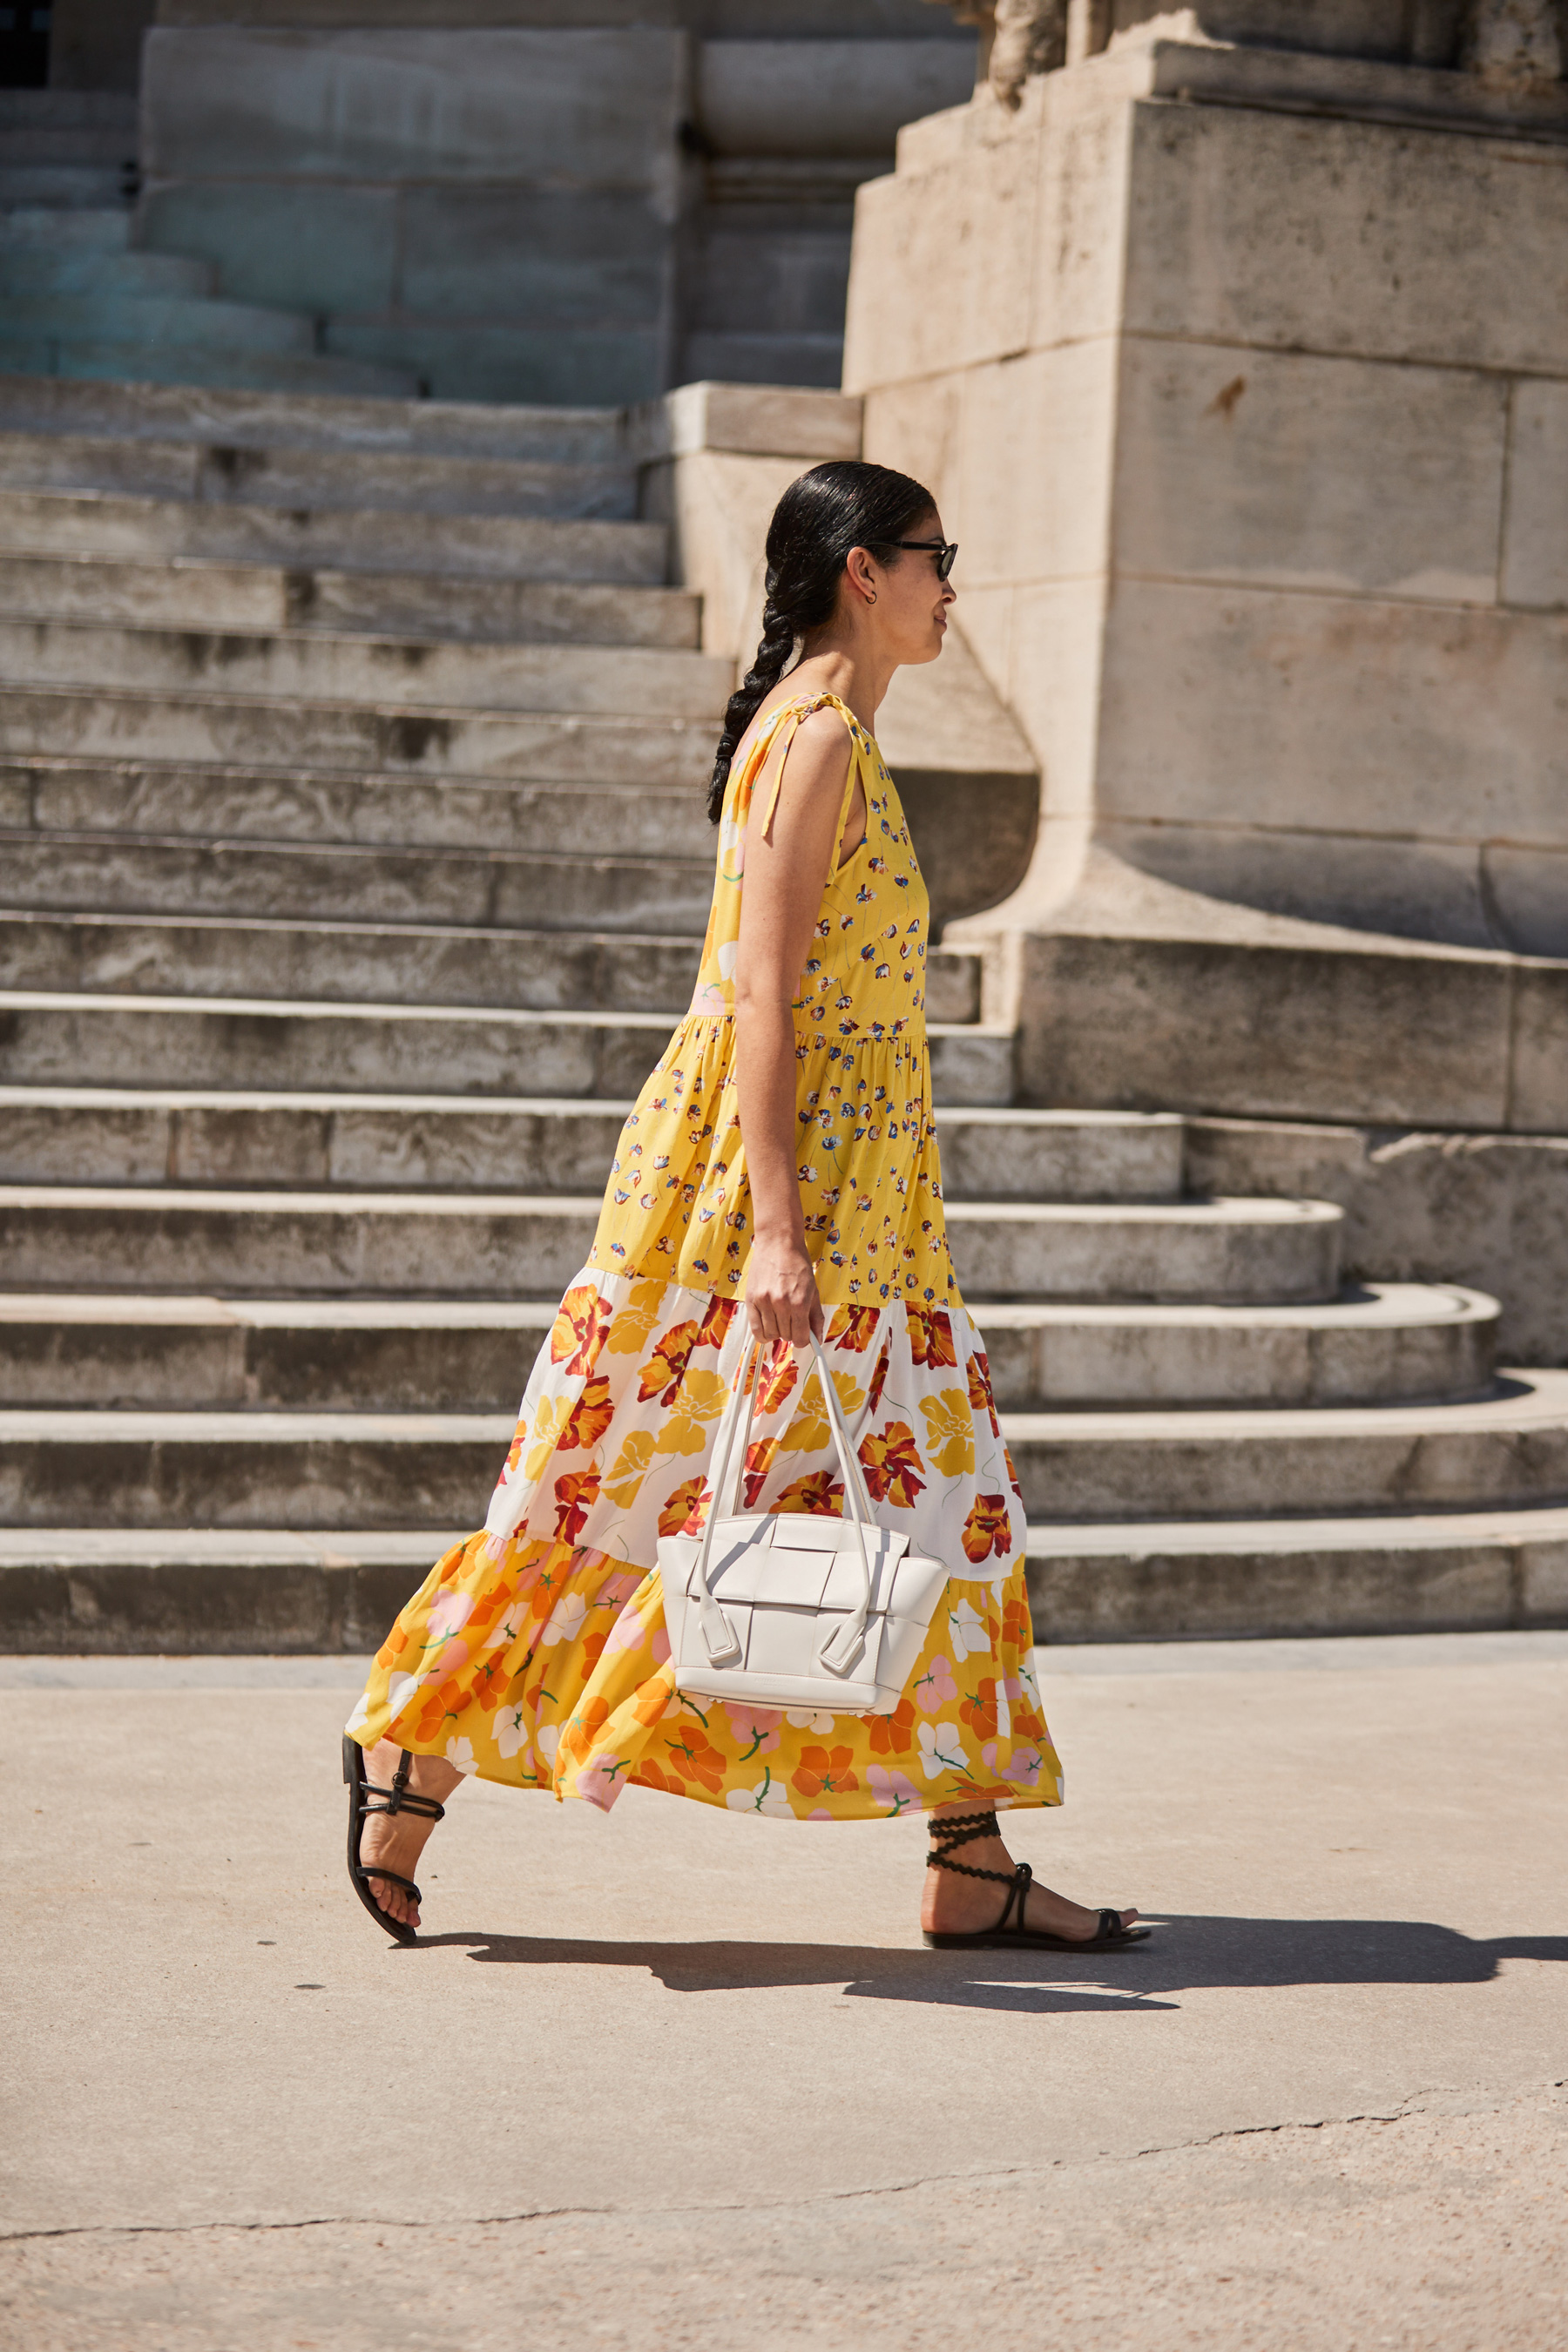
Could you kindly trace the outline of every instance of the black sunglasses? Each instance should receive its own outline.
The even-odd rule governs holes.
[[[949,578],[958,551],[957,544],[933,541],[888,541],[879,544],[898,549],[931,551],[935,557],[938,580],[945,581]]]

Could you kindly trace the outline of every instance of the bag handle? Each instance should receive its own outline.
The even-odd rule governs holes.
[[[696,1568],[700,1622],[710,1664],[717,1666],[739,1660],[740,1641],[709,1588],[708,1576],[713,1542],[720,1516],[737,1516],[760,1373],[762,1341],[749,1339],[715,1444],[716,1465],[710,1509]],[[798,1345],[809,1356],[822,1391],[825,1410],[845,1485],[844,1518],[855,1528],[862,1573],[862,1595],[856,1610],[821,1645],[819,1662],[831,1673],[848,1675],[862,1651],[873,1591],[866,1528],[877,1528],[857,1457],[848,1444],[840,1402],[815,1340]],[[724,1505],[731,1461],[736,1465],[726,1514]]]

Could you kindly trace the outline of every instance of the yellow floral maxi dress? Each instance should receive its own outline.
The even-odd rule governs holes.
[[[610,1807],[628,1782],[749,1812],[824,1821],[887,1816],[982,1795],[1011,1806],[1059,1803],[1062,1783],[1030,1668],[1023,1507],[993,1403],[985,1355],[956,1288],[944,1227],[922,1009],[928,900],[898,797],[875,744],[836,697],[783,705],[730,779],[720,832],[716,887],[695,999],[624,1126],[589,1264],[570,1287],[534,1367],[485,1528],[445,1554],[395,1622],[348,1727],[365,1747],[384,1736],[489,1779]],[[826,1357],[880,1517],[952,1572],[897,1712],[861,1718],[682,1698],[675,1692],[656,1559],[659,1534],[701,1527],[713,1433],[740,1360],[752,1208],[736,1106],[732,1011],[745,829],[756,782],[775,753],[773,793],[800,719],[827,703],[841,713],[854,741],[839,835],[860,780],[868,809],[866,840],[828,878],[795,1012],[800,1184],[827,1324]],[[744,1480],[746,1508],[837,1512],[842,1490],[819,1390],[782,1347],[767,1359]]]

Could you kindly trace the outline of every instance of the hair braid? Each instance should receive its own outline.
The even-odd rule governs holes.
[[[767,566],[762,636],[752,666],[728,702],[708,793],[708,815],[717,824],[722,811],[730,768],[736,748],[765,699],[784,674],[796,645],[833,618],[847,557],[854,547],[889,548],[935,507],[930,492],[908,476],[868,462],[845,460],[817,466],[788,486],[774,509],[766,538]]]

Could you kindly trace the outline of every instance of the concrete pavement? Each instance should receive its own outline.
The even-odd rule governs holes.
[[[914,1822],[814,1832],[628,1791],[611,1818],[475,1784],[462,1790],[422,1873],[428,1940],[414,1952],[386,1947],[345,1886],[335,1748],[352,1661],[0,1661],[10,1837],[5,1935],[16,2035],[0,2268],[5,2338],[34,2352],[294,2347],[661,2345],[707,2332],[733,2347],[1082,2342],[1558,2350],[1568,2339],[1568,1635],[1537,1634],[1042,1652],[1048,1715],[1068,1764],[1068,1807],[1017,1822],[1015,1851],[1089,1902],[1137,1902],[1162,1926],[1153,1943],[1112,1959],[926,1953],[914,1929],[922,1838]]]

